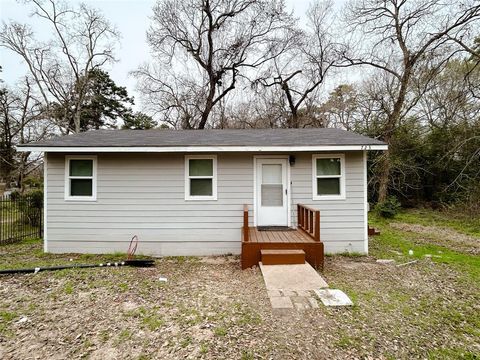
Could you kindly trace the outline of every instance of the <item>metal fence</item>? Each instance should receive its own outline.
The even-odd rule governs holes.
[[[37,238],[42,237],[43,231],[43,201],[39,196],[29,195],[11,194],[13,195],[0,197],[0,245],[2,245],[16,242],[26,238]]]

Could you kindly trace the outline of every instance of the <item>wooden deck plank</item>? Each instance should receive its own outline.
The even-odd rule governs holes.
[[[265,242],[270,242],[270,243],[274,242],[278,242],[279,241],[275,241],[275,237],[272,233],[271,231],[260,231],[265,237],[268,240]]]
[[[249,229],[250,239],[251,239],[250,241],[254,243],[257,243],[258,241],[256,232],[256,228],[254,228],[250,227]]]
[[[310,243],[314,243],[315,241],[303,231],[298,229],[294,231],[289,230],[287,231],[260,231],[255,227],[250,227],[249,230],[249,242],[254,243]]]
[[[267,231],[268,235],[272,241],[273,242],[284,242],[284,240],[281,236],[281,232],[277,231],[273,231],[275,232],[268,232]]]
[[[279,236],[282,237],[284,243],[285,242],[295,242],[294,237],[292,236],[294,232],[292,231],[284,231],[279,233]]]

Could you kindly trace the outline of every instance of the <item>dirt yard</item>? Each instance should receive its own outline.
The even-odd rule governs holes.
[[[304,311],[272,312],[259,269],[241,271],[236,257],[198,258],[169,258],[158,260],[154,269],[112,268],[72,270],[0,277],[0,359],[56,359],[75,358],[108,359],[331,359],[366,358],[370,359],[454,358],[477,359],[480,353],[480,281],[479,238],[441,225],[416,226],[408,223],[374,220],[374,224],[382,231],[381,235],[371,239],[371,254],[368,258],[354,255],[327,257],[324,276],[331,287],[345,291],[355,303],[355,307],[331,309],[320,304],[319,309]],[[42,254],[40,241],[30,241],[20,244],[0,247],[0,268],[5,268],[66,263],[93,263],[107,259],[118,260],[122,255],[103,256],[61,255]],[[396,264],[383,265],[376,263],[376,258],[396,259]],[[395,266],[413,260],[419,262],[399,267]],[[160,277],[167,277],[167,282],[160,281]],[[415,251],[413,256],[408,255],[409,250]]]

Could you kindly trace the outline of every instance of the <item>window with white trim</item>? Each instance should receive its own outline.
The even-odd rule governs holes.
[[[217,200],[217,159],[215,155],[193,155],[185,157],[185,200]]]
[[[92,201],[96,200],[96,166],[97,160],[96,156],[66,156],[65,177],[65,200]]]
[[[343,154],[326,154],[324,155],[313,155],[313,162],[312,166],[313,176],[312,182],[313,200],[322,200],[345,199],[345,168],[344,164],[345,160]]]

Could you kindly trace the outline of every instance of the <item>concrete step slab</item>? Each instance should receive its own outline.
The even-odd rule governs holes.
[[[329,286],[316,270],[309,263],[302,264],[280,265],[265,265],[260,262],[260,267],[267,290],[305,291],[321,289]]]

